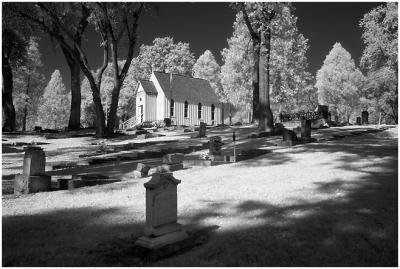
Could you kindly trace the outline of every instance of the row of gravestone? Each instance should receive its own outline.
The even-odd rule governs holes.
[[[51,190],[51,176],[45,174],[45,169],[46,165],[45,154],[42,148],[34,146],[29,146],[25,148],[25,152],[23,164],[23,173],[20,175],[16,175],[14,179],[14,194],[25,194]],[[169,154],[165,155],[165,151],[157,152],[159,151],[147,151],[136,154],[135,159],[155,158],[164,156],[162,165],[149,169],[148,175],[151,175],[157,172],[175,171],[183,168],[183,154],[181,153]],[[75,176],[72,180],[61,178],[58,183],[61,189],[65,189],[64,186],[70,186],[67,188],[74,188],[83,186],[84,182],[88,181],[90,185],[91,179],[83,180]],[[108,158],[91,159],[87,164],[97,164],[117,160],[118,157],[112,157]],[[55,169],[81,166],[83,165],[72,163],[67,163],[63,165],[55,165],[51,168]],[[183,149],[186,152],[202,148],[205,146],[197,147],[196,146],[191,148]],[[174,151],[179,151],[179,149],[174,149]]]

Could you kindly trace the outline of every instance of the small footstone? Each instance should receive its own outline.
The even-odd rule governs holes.
[[[140,178],[146,177],[147,175],[147,173],[143,173],[139,171],[135,170],[132,172],[132,174],[135,179]]]
[[[161,166],[164,173],[164,171],[168,172],[171,172],[183,169],[183,163],[178,163],[180,164],[162,164]]]
[[[174,154],[170,154],[164,155],[162,160],[163,164],[180,164],[182,163],[184,158],[184,154],[180,153],[176,153]]]
[[[83,181],[79,179],[71,179],[73,180],[68,180],[68,189],[72,189],[84,187],[85,185]]]
[[[138,163],[137,166],[137,168],[135,170],[141,173],[146,174],[147,174],[150,168],[148,165],[142,163]]]

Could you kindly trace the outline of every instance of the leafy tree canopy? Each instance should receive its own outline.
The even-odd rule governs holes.
[[[37,124],[45,128],[52,128],[57,129],[65,127],[68,125],[69,114],[70,94],[71,93],[67,92],[64,84],[59,70],[55,70],[52,74],[49,82],[45,88],[44,91],[38,113]]]
[[[329,105],[340,115],[345,115],[346,116],[345,120],[348,121],[349,117],[356,106],[359,105],[359,97],[363,87],[365,78],[361,72],[356,66],[354,61],[349,53],[342,47],[340,43],[335,43],[329,54],[325,58],[323,65],[317,72],[316,81],[316,87],[318,90],[318,95],[319,103]]]
[[[155,38],[152,45],[142,45],[140,48],[140,52],[138,58],[141,65],[141,69],[145,71],[150,77],[151,70],[163,72],[171,72],[184,75],[191,75],[193,66],[195,62],[194,54],[190,50],[189,43],[185,43],[181,42],[175,43],[172,37],[165,37],[163,38]]]

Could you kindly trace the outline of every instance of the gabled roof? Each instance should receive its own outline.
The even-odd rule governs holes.
[[[207,104],[218,103],[219,99],[212,88],[207,80],[180,75],[174,74],[172,76],[172,98],[175,101],[196,103],[200,102],[203,104]],[[153,71],[154,74],[165,94],[168,99],[171,95],[170,90],[170,73],[165,73]]]
[[[146,93],[152,95],[156,95],[158,94],[156,89],[153,83],[153,82],[146,80],[140,80],[140,82],[143,88]]]

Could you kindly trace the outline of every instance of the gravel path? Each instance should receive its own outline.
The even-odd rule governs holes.
[[[150,264],[129,254],[115,259],[115,241],[125,241],[117,249],[129,248],[134,240],[142,234],[145,220],[145,190],[142,184],[149,179],[131,180],[105,185],[74,190],[28,195],[18,198],[7,196],[2,199],[3,219],[3,266],[60,266],[121,265],[188,266],[397,266],[397,129],[390,129],[384,132],[344,138],[326,143],[315,143],[280,149],[251,160],[221,166],[175,171],[174,176],[183,181],[178,187],[178,207],[179,221],[189,229],[215,227],[215,232],[207,242],[182,254]],[[106,245],[106,254],[95,251],[101,243]]]

